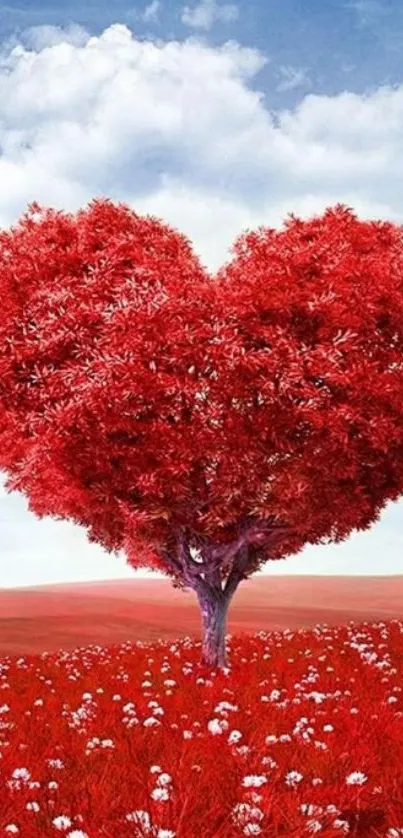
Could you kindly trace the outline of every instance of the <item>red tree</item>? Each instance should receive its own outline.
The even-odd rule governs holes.
[[[132,568],[147,566],[171,576],[175,587],[195,590],[203,617],[203,662],[225,666],[225,626],[229,603],[240,581],[246,579],[269,559],[280,559],[300,551],[304,545],[343,541],[354,530],[368,529],[389,500],[396,500],[403,492],[403,265],[402,227],[386,222],[362,222],[342,204],[307,222],[291,216],[280,231],[262,228],[239,236],[234,246],[232,260],[213,277],[205,271],[186,238],[153,217],[141,218],[123,204],[97,199],[73,216],[31,205],[17,225],[0,233],[0,468],[8,474],[6,489],[23,491],[33,514],[71,520],[87,529],[89,541],[101,544],[109,553],[123,550]]]

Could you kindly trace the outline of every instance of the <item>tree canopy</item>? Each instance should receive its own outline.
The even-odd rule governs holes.
[[[229,574],[241,547],[248,547],[238,577],[246,578],[268,561],[296,553],[307,544],[339,542],[374,523],[388,502],[403,493],[403,228],[390,222],[360,221],[349,207],[339,204],[307,222],[291,215],[280,231],[263,227],[238,236],[229,261],[214,276],[209,274],[185,237],[155,217],[140,217],[127,206],[99,198],[73,215],[32,205],[15,226],[0,233],[0,468],[8,474],[6,488],[25,493],[33,514],[68,519],[86,528],[89,540],[112,552],[124,551],[132,567],[146,566],[166,573],[183,587],[201,572],[193,558],[180,556],[192,547],[209,556],[212,579]]]

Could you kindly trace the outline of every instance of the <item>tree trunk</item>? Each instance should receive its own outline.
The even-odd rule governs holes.
[[[267,522],[250,522],[246,528],[241,529],[236,539],[228,545],[202,543],[201,551],[201,563],[192,557],[189,538],[184,527],[175,527],[176,552],[172,553],[168,550],[163,551],[165,562],[179,582],[184,582],[196,592],[202,612],[203,633],[201,662],[213,668],[218,667],[223,668],[227,666],[225,639],[226,622],[229,604],[240,582],[247,577],[250,546],[268,549],[277,539],[279,535],[292,532],[288,526],[277,526],[273,524],[268,528]],[[231,568],[222,588],[221,570]]]
[[[191,556],[189,541],[183,528],[175,530],[176,538],[176,555],[167,550],[163,552],[165,561],[177,580],[183,582],[195,591],[201,608],[202,616],[202,650],[201,663],[213,667],[225,668],[227,664],[225,641],[226,620],[230,602],[240,582],[247,577],[245,573],[248,565],[249,547],[245,533],[239,536],[235,543],[229,545],[204,545],[202,551],[202,560],[201,564]],[[231,569],[222,588],[221,567],[229,564]]]
[[[227,614],[231,598],[221,593],[221,596],[218,592],[213,596],[207,596],[203,593],[197,593],[202,613],[202,648],[201,663],[209,666],[213,668],[225,668],[227,664],[225,641]]]

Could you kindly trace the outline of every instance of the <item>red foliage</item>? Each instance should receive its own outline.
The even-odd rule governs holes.
[[[309,222],[291,216],[281,231],[262,228],[242,235],[235,243],[232,260],[213,277],[207,274],[185,237],[153,217],[141,218],[124,205],[97,199],[74,216],[32,205],[15,227],[0,233],[0,468],[8,473],[7,488],[25,492],[32,512],[71,520],[87,528],[89,538],[111,552],[124,549],[132,567],[147,565],[175,576],[163,553],[172,547],[173,534],[181,527],[193,545],[230,543],[248,522],[283,523],[291,532],[269,547],[259,532],[251,539],[245,577],[266,561],[295,553],[306,544],[343,540],[355,529],[367,529],[388,502],[401,496],[403,485],[403,263],[402,228],[389,222],[360,222],[349,208],[339,205]]]

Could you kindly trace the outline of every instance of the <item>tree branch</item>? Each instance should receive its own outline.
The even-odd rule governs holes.
[[[181,528],[176,531],[177,551],[178,560],[185,582],[197,592],[205,596],[209,597],[213,596],[217,599],[217,595],[221,594],[221,588],[219,591],[200,576],[206,571],[202,564],[195,562],[191,555],[188,543],[185,536],[184,530]]]
[[[244,546],[254,546],[267,547],[272,546],[273,542],[277,541],[279,536],[292,533],[292,528],[286,525],[273,525],[259,520],[248,524],[244,527],[238,537],[229,544],[221,545],[211,551],[211,561],[212,565],[218,564],[224,559],[229,560],[233,559]]]
[[[167,552],[163,553],[164,558],[173,573],[201,596],[218,599],[230,597],[235,591],[240,581],[245,578],[249,557],[249,546],[255,546],[268,548],[276,542],[281,535],[290,534],[291,528],[287,526],[268,524],[262,521],[257,521],[246,524],[239,536],[229,544],[225,544],[215,548],[207,547],[202,551],[203,563],[198,563],[192,558],[187,538],[183,528],[177,528],[175,532],[176,540],[176,557]],[[223,562],[234,562],[226,581],[224,589],[221,588],[221,579],[220,568]]]
[[[228,577],[227,578],[225,586],[223,590],[225,597],[231,597],[234,593],[243,577],[244,572],[247,566],[249,555],[249,550],[247,545],[244,545],[240,550]]]

